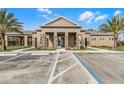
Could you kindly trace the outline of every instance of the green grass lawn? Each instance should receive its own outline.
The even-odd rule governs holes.
[[[9,46],[8,48],[7,46],[7,51],[10,51],[20,49],[27,48],[23,46]]]
[[[30,48],[32,49],[23,50],[26,51],[52,51],[57,49],[51,48]]]
[[[118,47],[117,50],[118,51],[124,51],[124,45],[123,47],[122,45]]]
[[[6,51],[10,51],[20,49],[27,48],[23,46],[8,46]],[[1,49],[0,51],[2,51]]]
[[[116,50],[111,49],[113,48],[107,47],[97,47],[99,48],[108,50],[115,51],[124,51],[124,45],[119,45],[121,46],[118,46]]]
[[[52,51],[57,49],[51,48],[34,48],[25,50],[23,51]],[[88,48],[85,48],[81,49],[66,49],[69,50],[93,50],[95,49]]]
[[[85,48],[81,50],[90,50],[88,51],[92,50],[91,51],[95,49],[89,48]]]
[[[97,48],[109,50],[113,50],[112,47],[95,47]]]
[[[77,49],[74,48],[70,49],[66,49],[69,50],[79,50],[90,51],[94,50],[94,49],[86,47],[87,48]]]

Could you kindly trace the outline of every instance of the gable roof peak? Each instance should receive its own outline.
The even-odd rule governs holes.
[[[49,25],[49,24],[58,20],[62,18],[65,20],[66,20],[76,26],[80,26],[79,25],[67,18],[63,16],[59,16],[50,21],[42,25],[42,26]]]

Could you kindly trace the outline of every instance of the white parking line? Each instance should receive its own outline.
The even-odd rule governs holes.
[[[52,71],[51,72],[47,83],[50,84],[51,84],[51,81],[53,77],[56,67],[58,61],[59,55],[61,53],[57,52],[57,56],[52,68]]]
[[[3,61],[0,61],[0,64],[8,61],[14,59],[28,54],[29,53],[24,53],[26,54],[21,54],[17,56],[7,59]]]
[[[0,57],[3,56],[16,56],[18,54],[16,53],[0,53]]]
[[[51,79],[51,82],[57,78],[62,75],[66,72],[68,71],[77,65],[79,63],[76,63],[72,65],[66,69],[55,76]]]

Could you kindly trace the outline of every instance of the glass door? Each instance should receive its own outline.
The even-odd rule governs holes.
[[[64,47],[65,45],[65,38],[63,36],[59,36],[58,39],[58,48]]]

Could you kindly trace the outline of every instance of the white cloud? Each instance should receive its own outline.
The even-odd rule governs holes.
[[[84,20],[93,19],[94,15],[94,13],[90,11],[87,11],[83,13],[79,16],[79,20],[84,21]]]
[[[48,15],[43,15],[41,16],[47,19],[49,19]]]
[[[50,10],[52,9],[44,8],[38,8],[37,11],[39,12],[39,16],[41,16],[46,19],[48,19],[46,20],[50,19],[54,17],[57,17],[59,15],[57,14],[52,11]]]
[[[50,9],[46,8],[38,8],[37,10],[40,12],[50,14],[52,14],[52,11]]]
[[[103,14],[103,15],[98,16],[95,18],[95,22],[101,21],[107,18],[107,14]]]
[[[120,15],[121,13],[121,11],[120,10],[116,10],[114,13],[114,16]]]
[[[79,21],[86,21],[87,24],[95,22],[101,21],[107,18],[108,15],[107,14],[103,14],[99,11],[94,12],[94,13],[90,11],[86,11],[82,13],[79,17]]]

